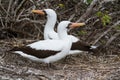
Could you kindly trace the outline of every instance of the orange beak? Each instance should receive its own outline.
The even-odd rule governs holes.
[[[44,10],[32,10],[32,13],[36,13],[41,15],[45,15],[46,14],[42,11]]]
[[[72,23],[70,26],[71,29],[76,28],[82,26],[86,25],[84,24],[86,23]]]

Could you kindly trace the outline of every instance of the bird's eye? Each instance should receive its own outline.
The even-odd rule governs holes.
[[[69,29],[69,26],[73,23],[69,23],[67,27],[65,28]]]
[[[45,14],[46,16],[47,14],[45,10],[44,9],[43,11]]]
[[[65,27],[68,29],[69,29],[69,26]]]

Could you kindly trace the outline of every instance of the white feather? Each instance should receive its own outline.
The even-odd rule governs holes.
[[[26,45],[34,49],[39,50],[49,50],[58,51],[62,50],[63,46],[64,46],[65,42],[61,40],[41,40],[43,41],[39,41],[28,45]]]
[[[70,49],[69,54],[78,54],[84,52],[80,50],[71,50]]]
[[[91,49],[95,49],[99,46],[91,46],[90,50]]]

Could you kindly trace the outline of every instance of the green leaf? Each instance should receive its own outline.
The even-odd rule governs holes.
[[[103,13],[100,11],[99,11],[95,14],[99,17],[103,16]]]
[[[106,14],[101,18],[104,26],[106,26],[107,23],[110,23],[111,19],[112,18],[108,15]]]
[[[59,4],[57,5],[62,8],[66,5],[63,4]]]
[[[115,27],[116,30],[120,30],[120,25],[118,26]]]
[[[95,14],[101,19],[103,25],[106,26],[108,22],[109,24],[111,22],[111,18],[108,14],[108,12],[102,13],[104,12],[99,11]]]
[[[87,0],[87,3],[89,4],[94,0]]]

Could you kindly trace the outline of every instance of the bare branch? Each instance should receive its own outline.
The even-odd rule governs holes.
[[[113,28],[117,26],[118,25],[120,25],[120,21],[117,21],[117,22],[107,29],[106,31],[101,34],[101,36],[97,38],[93,44],[94,45],[105,35]]]
[[[9,0],[9,3],[7,11],[6,19],[7,19],[9,14],[10,10],[13,0]]]
[[[3,28],[5,28],[5,26],[3,22],[2,18],[0,18],[0,21]],[[0,15],[1,17],[1,13]]]
[[[62,15],[72,10],[73,9],[75,8],[71,8],[66,10],[62,13],[60,14]]]
[[[68,20],[70,21],[74,18],[75,14],[72,14]]]
[[[35,23],[34,25],[37,30],[38,28],[38,30],[43,36],[43,33],[40,29]],[[39,34],[38,33],[38,35],[39,35]]]
[[[40,6],[37,4],[38,0],[36,3],[36,0],[32,0],[30,1],[34,4],[33,7],[38,8]]]
[[[119,32],[115,34],[107,41],[107,42],[105,46],[105,47],[109,46],[109,45],[116,37],[120,35],[120,32]]]
[[[9,4],[7,10],[6,19],[5,17],[6,23],[5,24],[7,27],[7,23],[10,10],[13,0],[9,0]]]
[[[3,7],[1,3],[0,2],[0,7],[7,15],[7,12],[4,7]]]
[[[19,20],[20,16],[21,16],[25,9],[23,9],[18,15],[16,19],[17,20]]]
[[[28,18],[23,18],[21,19],[16,20],[16,22],[28,21],[32,23],[37,23],[42,24],[44,23],[36,20],[31,20]]]
[[[15,17],[19,10],[20,10],[22,6],[27,0],[22,0],[22,1],[16,9],[14,14],[14,18]]]
[[[119,14],[120,14],[120,11],[118,11],[116,12],[111,13],[108,15],[113,16]]]
[[[112,2],[116,0],[103,0],[102,2],[106,3],[107,2]]]
[[[93,0],[89,7],[88,7],[86,11],[76,22],[85,21],[86,19],[94,10],[93,10],[96,4],[99,0]]]

